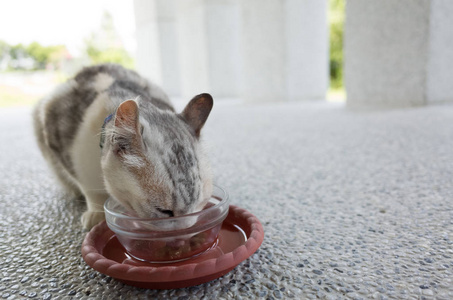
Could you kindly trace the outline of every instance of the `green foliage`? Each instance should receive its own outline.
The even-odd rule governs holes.
[[[62,52],[65,47],[63,46],[43,46],[36,42],[32,42],[26,49],[28,54],[35,60],[36,64],[36,69],[43,69],[45,68],[47,64],[52,62],[52,58],[56,56],[57,53]]]
[[[28,57],[28,54],[25,46],[21,44],[16,44],[18,45],[10,46],[9,51],[9,53],[12,59],[19,59],[23,57]]]
[[[66,52],[66,47],[61,45],[53,46],[43,46],[37,42],[33,42],[27,46],[22,44],[10,45],[4,41],[0,41],[0,62],[6,59],[9,70],[23,70],[24,68],[23,64],[21,64],[21,60],[27,59],[31,59],[32,63],[32,69],[36,70],[45,69],[50,64],[54,64],[58,62]]]
[[[5,41],[0,40],[0,60],[7,55],[8,55],[8,54],[10,47],[8,44],[9,43],[3,42]]]
[[[121,40],[114,26],[113,19],[109,13],[105,12],[102,19],[100,30],[92,34],[89,38],[85,40],[85,50],[92,63],[117,63],[129,68],[134,68],[134,60],[124,48],[122,45]]]
[[[101,63],[117,63],[129,68],[133,68],[134,64],[133,58],[129,55],[125,49],[121,47],[114,47],[103,49],[97,46],[93,42],[86,40],[86,52],[92,62],[96,64]]]
[[[343,31],[345,11],[345,0],[329,0],[329,15],[330,37],[330,73],[331,87],[335,89],[341,88],[343,85]]]

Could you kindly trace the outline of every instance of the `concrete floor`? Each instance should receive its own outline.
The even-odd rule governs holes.
[[[78,222],[85,204],[67,198],[54,181],[34,142],[29,109],[9,109],[0,111],[0,149],[1,157],[0,202],[0,297],[10,299],[26,297],[41,299],[93,298],[98,299],[170,298],[175,299],[227,299],[274,298],[379,299],[453,299],[453,105],[435,106],[392,111],[350,112],[341,105],[325,103],[294,103],[258,105],[228,104],[217,103],[204,131],[204,139],[209,143],[216,182],[228,190],[233,204],[246,208],[261,220],[265,231],[265,240],[257,253],[222,278],[191,288],[163,291],[139,289],[125,285],[91,269],[81,258],[80,247],[85,234]]]

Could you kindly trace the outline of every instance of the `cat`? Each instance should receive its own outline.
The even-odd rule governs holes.
[[[213,98],[208,94],[201,94],[196,96],[189,102],[181,113],[176,113],[167,96],[160,87],[149,82],[136,72],[115,64],[103,64],[84,68],[73,78],[57,87],[53,93],[39,101],[33,112],[34,130],[40,150],[65,189],[76,197],[84,196],[88,208],[83,214],[81,220],[84,228],[89,229],[104,219],[103,205],[106,199],[111,196],[140,217],[155,218],[179,216],[201,210],[210,198],[212,190],[212,177],[210,163],[199,133],[213,108]]]

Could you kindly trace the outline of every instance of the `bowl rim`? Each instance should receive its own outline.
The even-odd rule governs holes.
[[[212,211],[220,207],[220,206],[229,205],[229,196],[225,189],[221,187],[216,184],[213,184],[213,191],[216,187],[224,196],[219,199],[211,195],[209,199],[214,198],[220,200],[218,203],[206,209],[201,210],[196,212],[184,215],[172,217],[158,218],[148,218],[136,217],[127,215],[113,211],[107,208],[107,204],[111,201],[114,201],[119,204],[122,205],[121,203],[111,196],[108,197],[104,203],[103,207],[104,209],[104,213],[107,213],[113,216],[128,220],[141,221],[154,221],[161,220],[159,221],[166,220],[178,220],[203,214],[207,214]]]
[[[230,205],[227,220],[238,226],[246,232],[247,239],[245,243],[237,247],[230,252],[226,252],[218,257],[211,258],[198,262],[194,262],[187,260],[180,264],[159,265],[143,264],[136,264],[131,260],[118,261],[111,257],[106,255],[104,250],[108,241],[114,236],[114,232],[109,229],[105,221],[102,222],[92,228],[86,235],[81,247],[81,252],[83,260],[96,271],[114,278],[127,284],[143,288],[152,289],[172,289],[181,288],[198,285],[215,279],[224,275],[255,253],[261,245],[264,239],[264,229],[257,217],[246,210],[238,207],[234,205]]]

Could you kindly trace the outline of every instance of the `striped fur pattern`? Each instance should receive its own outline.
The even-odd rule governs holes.
[[[212,192],[212,177],[208,158],[201,141],[200,132],[212,108],[213,100],[209,94],[196,95],[181,113],[176,113],[164,92],[158,87],[150,83],[135,72],[114,64],[107,64],[85,68],[72,79],[58,87],[52,94],[38,103],[33,113],[35,132],[42,153],[66,190],[77,196],[84,195],[87,205],[87,210],[82,217],[82,222],[85,228],[90,228],[104,218],[103,205],[109,194],[140,217],[157,218],[182,215],[200,210],[204,207]],[[104,125],[104,146],[100,150],[99,141],[104,120],[111,113],[113,119]]]

